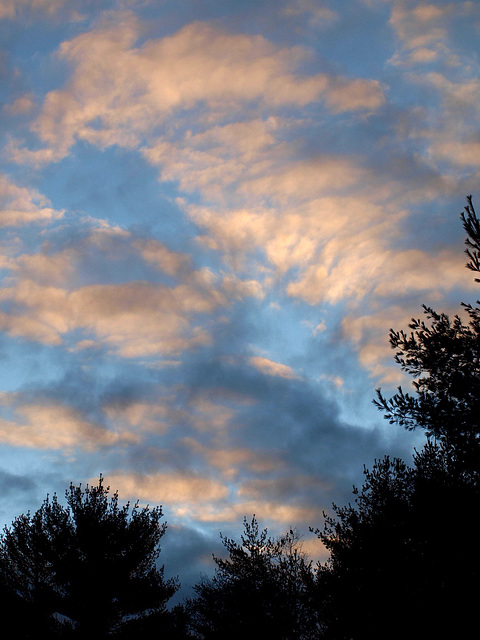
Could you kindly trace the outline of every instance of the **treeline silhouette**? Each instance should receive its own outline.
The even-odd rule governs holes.
[[[466,321],[424,307],[424,319],[411,320],[410,331],[391,331],[390,340],[398,365],[413,378],[413,394],[401,389],[389,400],[378,389],[376,403],[390,422],[410,429],[423,428],[429,438],[424,448],[415,453],[411,467],[400,459],[385,457],[364,471],[364,485],[354,490],[353,504],[333,507],[332,515],[324,515],[324,527],[313,529],[331,554],[327,562],[314,564],[302,552],[295,530],[279,538],[270,538],[266,529],[261,530],[255,516],[244,520],[244,530],[239,541],[222,536],[226,558],[215,557],[215,574],[194,586],[194,596],[169,609],[168,603],[179,587],[178,580],[166,579],[157,561],[165,525],[161,525],[162,508],[140,508],[137,504],[120,506],[117,492],[110,496],[101,475],[97,486],[69,486],[64,507],[55,497],[46,499],[38,511],[18,517],[0,538],[0,600],[3,611],[2,622],[11,626],[13,638],[51,638],[188,639],[357,640],[476,637],[480,558],[480,306],[462,305]],[[462,218],[467,237],[468,269],[480,274],[480,224],[469,196]]]

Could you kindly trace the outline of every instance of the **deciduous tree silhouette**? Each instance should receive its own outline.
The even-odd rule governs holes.
[[[17,518],[10,527],[5,528],[0,541],[0,566],[3,588],[18,607],[22,607],[29,615],[18,621],[19,637],[38,637],[40,631],[63,637],[77,636],[93,639],[115,636],[123,637],[135,630],[135,626],[143,626],[148,616],[157,616],[165,611],[165,604],[177,589],[176,581],[164,579],[163,570],[155,565],[160,550],[159,543],[167,525],[159,523],[162,517],[162,508],[140,508],[137,504],[120,506],[117,492],[109,497],[109,491],[100,475],[98,485],[84,487],[71,485],[66,494],[67,507],[62,506],[55,495],[51,500],[48,496],[41,507],[32,515],[28,513]]]
[[[311,586],[313,579],[311,564],[299,550],[295,532],[290,531],[280,539],[269,538],[267,529],[260,531],[257,520],[254,516],[251,521],[244,520],[244,531],[240,542],[221,536],[229,557],[225,559],[214,557],[216,572],[212,579],[203,581],[195,587],[197,598],[190,603],[192,629],[195,637],[210,640],[245,637],[256,639],[295,640],[317,638],[317,627],[314,609],[310,605]]]

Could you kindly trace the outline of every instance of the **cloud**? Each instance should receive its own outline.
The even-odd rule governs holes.
[[[267,375],[277,376],[285,378],[296,378],[298,377],[294,370],[290,366],[276,362],[264,357],[258,356],[251,356],[248,360],[251,365],[263,373]]]
[[[37,341],[46,344],[53,345],[57,345],[61,344],[61,339],[56,330],[43,322],[36,319],[16,314],[0,312],[0,329],[6,332],[13,337],[19,337]]]
[[[368,172],[356,158],[325,153],[319,153],[309,158],[298,158],[296,150],[273,136],[275,131],[281,133],[282,123],[277,119],[270,118],[265,121],[252,121],[238,125],[225,125],[230,130],[228,136],[223,134],[223,127],[215,127],[216,143],[204,150],[198,145],[197,136],[188,135],[174,144],[162,141],[152,146],[144,152],[149,161],[160,166],[162,180],[177,181],[181,189],[187,192],[199,192],[209,204],[206,208],[189,209],[195,222],[203,225],[216,213],[212,205],[232,210],[237,203],[241,203],[237,224],[243,230],[241,214],[248,220],[247,213],[251,212],[251,219],[259,218],[258,213],[264,215],[266,202],[275,202],[275,211],[289,203],[299,205],[328,194],[348,191],[368,178]],[[249,137],[254,137],[255,143],[249,144]],[[236,234],[236,226],[230,232]]]
[[[411,139],[419,142],[418,155],[436,171],[441,172],[451,183],[463,178],[478,169],[479,159],[478,125],[480,121],[480,85],[477,75],[479,70],[474,67],[459,77],[454,73],[441,73],[437,71],[428,73],[410,73],[408,77],[412,84],[426,89],[438,99],[438,104],[414,123],[409,134]]]
[[[325,98],[326,104],[333,113],[340,113],[348,111],[364,110],[375,111],[381,107],[385,101],[383,88],[379,82],[374,80],[337,78],[329,82],[329,86]]]
[[[440,292],[444,293],[453,289],[461,283],[463,288],[474,289],[475,283],[468,280],[468,275],[464,267],[465,260],[460,252],[449,250],[440,250],[433,254],[429,254],[417,249],[396,252],[390,251],[385,254],[385,264],[381,267],[384,280],[377,276],[375,280],[376,284],[374,291],[375,295],[391,296],[393,291],[397,295],[420,292],[424,293],[428,291],[430,296],[436,297]]]
[[[314,303],[325,300],[333,302],[349,296],[361,297],[364,293],[362,272],[385,225],[382,206],[357,191],[376,180],[359,157],[319,153],[300,161],[294,148],[285,142],[286,133],[303,125],[284,110],[320,101],[334,113],[379,109],[386,101],[379,82],[324,73],[307,76],[300,68],[308,57],[306,49],[279,47],[263,37],[228,33],[208,23],[191,23],[170,36],[136,45],[142,28],[128,12],[115,20],[61,44],[60,56],[72,65],[73,75],[62,89],[48,93],[33,129],[47,146],[44,150],[16,150],[30,154],[49,153],[58,158],[68,154],[76,140],[85,140],[102,148],[114,144],[140,151],[148,161],[158,167],[163,181],[176,181],[183,192],[199,192],[206,205],[184,205],[192,220],[204,230],[203,247],[220,251],[228,265],[235,266],[250,252],[261,249],[278,275],[289,274],[285,286],[290,296]],[[189,335],[191,319],[180,313],[166,319],[176,324],[163,341],[144,325],[135,344],[131,339],[139,325],[119,313],[117,335],[108,338],[99,318],[88,322],[96,337],[124,356],[174,353],[210,342],[209,331],[197,327],[198,334]],[[188,268],[188,257],[176,254],[154,240],[134,244],[146,262],[175,277]],[[334,267],[341,245],[350,240],[351,220],[360,221],[365,239],[357,259],[351,262],[347,270],[358,276],[345,285],[344,270]],[[227,273],[218,285],[218,298],[248,295],[263,298],[268,280],[239,278]],[[88,294],[84,288],[71,298]],[[350,190],[352,197],[339,195]],[[257,117],[263,110],[269,117]],[[192,295],[188,283],[184,292]],[[178,124],[171,129],[171,118]]]
[[[224,402],[221,393],[219,399],[213,399],[207,395],[201,393],[199,394],[192,394],[188,404],[191,415],[189,419],[195,430],[202,432],[215,432],[213,433],[227,432],[235,415],[235,410],[230,406],[228,401]]]
[[[124,400],[107,405],[103,409],[110,420],[115,424],[125,424],[130,429],[134,428],[141,431],[146,432],[161,433],[165,432],[168,428],[171,415],[165,405],[156,403],[138,401],[134,399],[130,401]]]
[[[342,331],[344,338],[348,339],[356,347],[360,364],[383,384],[410,386],[412,380],[398,367],[392,368],[392,352],[388,338],[389,328],[397,330],[402,329],[407,331],[412,317],[418,318],[423,316],[423,311],[419,304],[415,307],[394,305],[392,299],[392,304],[372,313],[346,315],[342,321]],[[461,310],[454,306],[443,303],[441,310],[452,317],[457,314],[462,315]],[[435,307],[432,299],[434,295],[430,294],[428,303]],[[441,284],[441,275],[438,282]],[[441,295],[436,299],[442,299]]]
[[[311,476],[306,476],[289,474],[288,476],[271,479],[257,479],[245,481],[239,490],[239,495],[248,498],[267,498],[285,501],[289,499],[295,499],[312,491],[324,491],[327,487],[322,485],[318,478]]]
[[[329,558],[329,553],[326,549],[323,544],[318,537],[312,537],[308,539],[300,539],[300,547],[301,551],[305,553],[313,562],[319,562],[324,563]]]
[[[205,532],[205,526],[201,529],[195,526],[179,526],[170,521],[170,515],[166,510],[165,514],[168,522],[168,529],[161,542],[162,552],[160,559],[164,565],[166,577],[175,576],[180,577],[181,588],[170,601],[171,605],[181,602],[187,597],[195,597],[193,586],[199,582],[199,572],[203,578],[209,574],[213,574],[215,565],[212,556],[212,552],[219,558],[224,550],[218,532]]]
[[[367,296],[388,297],[390,282],[397,282],[397,291],[425,290],[432,278],[411,271],[406,282],[395,281],[397,268],[408,264],[414,253],[393,258],[404,202],[393,202],[403,185],[390,176],[387,182],[366,155],[326,152],[324,145],[306,151],[290,143],[289,136],[302,134],[308,123],[297,110],[319,103],[336,115],[378,110],[387,100],[380,82],[323,72],[308,76],[304,70],[310,54],[302,47],[280,47],[262,36],[230,33],[204,21],[188,24],[171,35],[139,43],[143,25],[128,12],[100,20],[97,27],[61,44],[59,56],[71,65],[72,75],[62,88],[48,93],[32,129],[46,146],[39,150],[15,147],[16,153],[60,159],[69,154],[77,140],[84,140],[103,149],[114,144],[137,151],[159,170],[160,180],[175,182],[181,192],[193,197],[176,201],[203,233],[197,238],[202,249],[218,251],[229,270],[215,274],[211,269],[195,270],[187,253],[174,252],[158,240],[126,238],[122,247],[138,252],[144,262],[177,280],[176,284],[149,284],[140,277],[128,284],[72,286],[61,303],[60,281],[44,297],[55,296],[67,321],[61,328],[42,305],[12,296],[16,304],[7,317],[1,317],[2,326],[13,335],[34,336],[49,344],[62,344],[67,334],[79,329],[85,334],[76,342],[79,347],[100,343],[121,357],[176,357],[187,350],[212,344],[212,326],[207,317],[248,296],[262,301],[271,284],[279,280],[289,296],[312,305],[347,300],[358,303]],[[440,19],[424,11],[408,19],[433,24]],[[425,268],[434,263],[416,249],[415,263]],[[475,148],[458,150],[465,162],[474,158]],[[459,282],[448,271],[447,259],[442,258],[450,287]],[[149,302],[140,307],[135,291],[149,297]],[[392,19],[401,34],[403,21],[396,13]],[[231,268],[248,273],[247,278],[232,274]],[[417,140],[427,137],[417,129]],[[295,10],[312,10],[305,4]]]
[[[221,506],[209,505],[202,509],[193,507],[193,514],[200,522],[211,523],[219,523],[238,522],[244,517],[248,517],[254,514],[259,518],[282,524],[288,526],[293,526],[298,523],[317,522],[321,517],[322,513],[320,509],[312,506],[292,505],[277,502],[251,501],[245,501],[245,502],[225,504]]]
[[[290,106],[303,106],[321,99],[334,113],[378,109],[385,101],[382,88],[377,81],[356,78],[350,79],[322,73],[311,76],[298,74],[297,68],[306,57],[306,51],[299,47],[279,48],[260,35],[229,34],[207,23],[197,22],[187,25],[174,34],[160,39],[148,41],[140,47],[134,46],[141,33],[138,22],[127,12],[114,23],[80,35],[61,45],[59,56],[73,66],[73,73],[67,87],[47,93],[40,115],[32,127],[45,147],[33,151],[13,141],[10,147],[11,158],[17,162],[31,162],[35,164],[57,161],[66,156],[76,140],[84,140],[103,148],[116,144],[126,148],[136,148],[172,115],[179,120],[188,112],[203,105],[217,118],[229,118],[232,107],[238,112],[238,105],[261,104],[271,109]],[[198,121],[202,123],[202,114],[198,113]]]
[[[327,250],[320,264],[309,266],[297,281],[289,284],[287,290],[290,295],[301,298],[311,304],[317,304],[323,300],[335,303],[347,298],[358,301],[364,300],[371,295],[375,297],[396,298],[416,292],[428,292],[432,296],[438,296],[440,292],[444,293],[458,286],[473,288],[474,284],[467,280],[463,260],[460,253],[442,249],[436,255],[417,249],[395,251],[385,246],[375,229],[360,236],[358,245],[341,254],[341,241],[332,241],[328,249],[340,257],[329,265]]]
[[[467,171],[478,166],[477,132],[480,113],[478,105],[480,94],[478,79],[478,61],[472,56],[463,56],[454,31],[462,33],[468,39],[467,30],[480,19],[480,8],[477,2],[466,1],[454,3],[393,3],[390,23],[398,37],[398,48],[390,63],[407,70],[405,78],[411,86],[421,87],[440,99],[439,105],[431,102],[428,110],[410,133],[410,138],[425,144],[424,148],[418,150],[424,161],[454,180]]]
[[[127,432],[120,434],[109,430],[102,426],[89,421],[81,412],[67,405],[55,403],[23,403],[13,400],[18,421],[7,420],[0,417],[0,441],[11,446],[20,447],[69,451],[79,449],[92,452],[100,448],[135,442],[135,436]]]
[[[409,76],[416,82],[422,82],[438,91],[443,100],[443,105],[450,116],[451,115],[460,116],[461,114],[474,113],[477,117],[480,112],[480,108],[478,101],[480,94],[480,80],[477,78],[463,78],[452,80],[447,77],[443,74],[438,72],[431,72],[421,77],[413,75]]]
[[[137,240],[132,243],[132,247],[138,250],[145,261],[153,265],[161,271],[172,276],[178,275],[182,270],[190,267],[190,256],[177,252],[171,250],[158,240],[152,238]]]
[[[14,100],[13,104],[8,104],[3,107],[4,111],[8,114],[13,115],[25,114],[29,113],[32,109],[34,105],[32,98],[28,95],[24,95]]]
[[[392,364],[388,327],[406,327],[421,297],[434,304],[473,286],[463,267],[462,250],[450,251],[458,228],[446,209],[469,191],[477,168],[479,101],[477,62],[456,30],[469,23],[471,36],[477,9],[468,3],[454,3],[376,2],[378,12],[361,11],[361,4],[300,0],[240,5],[188,2],[158,12],[157,2],[72,3],[85,17],[73,26],[71,2],[46,15],[47,3],[20,2],[15,6],[0,2],[18,24],[7,23],[17,44],[1,59],[9,81],[3,112],[11,137],[2,151],[7,170],[0,181],[6,234],[1,247],[0,331],[5,388],[22,390],[4,395],[0,432],[10,475],[27,466],[42,492],[52,489],[52,460],[56,462],[55,488],[102,473],[123,498],[164,505],[174,534],[180,530],[190,546],[174,557],[184,571],[187,562],[204,570],[219,525],[235,538],[243,517],[255,513],[275,528],[320,525],[331,503],[351,500],[351,484],[362,482],[362,466],[387,453],[408,458],[423,436],[387,426],[371,405],[374,383],[395,384],[403,375]]]
[[[29,16],[35,18],[39,16],[50,18],[58,17],[59,13],[63,17],[68,17],[69,20],[76,20],[80,17],[77,12],[84,3],[83,0],[76,0],[75,3],[69,3],[68,0],[0,0],[0,19],[17,20],[24,19]],[[75,4],[72,8],[71,4]]]
[[[373,314],[348,315],[342,321],[342,330],[345,337],[357,348],[359,361],[363,367],[370,371],[371,375],[378,377],[385,384],[397,385],[404,381],[405,377],[399,368],[391,368],[392,353],[388,340],[388,332],[390,327],[408,327],[411,317],[405,309],[392,306]]]
[[[223,477],[233,480],[241,473],[248,471],[256,473],[268,473],[283,467],[284,463],[274,452],[264,451],[259,452],[246,447],[237,447],[223,448],[213,445],[206,446],[197,441],[192,438],[185,438],[184,442],[190,449],[193,453],[202,455],[210,466],[221,470]]]
[[[59,7],[64,4],[65,0],[0,0],[0,19],[12,19],[16,18],[19,12],[24,9],[29,7],[50,12],[54,12]]]
[[[0,19],[10,18],[15,17],[15,0],[1,0],[0,5]]]
[[[72,276],[74,271],[73,259],[72,252],[65,250],[51,255],[45,253],[29,254],[22,254],[10,263],[12,270],[23,280],[34,280],[40,284],[49,285],[49,284],[58,285],[66,284]]]
[[[112,228],[97,227],[71,236],[77,227],[64,225],[65,241],[56,249],[52,242],[46,241],[40,252],[5,258],[5,265],[11,269],[11,276],[0,290],[0,328],[11,335],[52,345],[66,345],[79,349],[97,345],[125,358],[177,355],[184,351],[212,343],[211,328],[218,322],[225,322],[220,315],[233,305],[249,297],[260,299],[264,296],[261,284],[254,280],[245,280],[233,274],[218,274],[207,268],[195,269],[188,255],[173,251],[157,240],[139,238],[133,234]],[[110,284],[112,265],[129,270],[135,269],[142,279]],[[145,269],[150,265],[175,280],[168,282],[157,282]]]
[[[21,492],[31,492],[35,487],[35,483],[31,478],[8,472],[4,470],[0,470],[0,481],[2,488],[2,492],[4,496],[7,495],[17,494]]]
[[[21,225],[36,223],[44,224],[60,219],[63,215],[65,211],[59,211],[51,208],[48,199],[35,190],[30,188],[17,186],[4,174],[0,174],[0,227],[15,227]]]
[[[430,152],[438,159],[445,160],[458,166],[476,167],[480,167],[480,141],[471,141],[459,142],[452,137],[448,140],[439,140],[430,144]]]
[[[308,17],[308,24],[312,27],[325,27],[330,25],[339,19],[339,14],[328,7],[319,5],[315,0],[296,0],[289,3],[282,9],[282,14],[289,18],[305,15]]]
[[[391,61],[393,64],[407,66],[418,64],[427,64],[440,58],[448,64],[458,66],[458,59],[449,46],[449,31],[453,26],[453,21],[465,17],[471,20],[478,15],[478,7],[473,1],[468,1],[442,4],[434,3],[411,3],[397,2],[393,3],[390,23],[398,38],[400,46]]]
[[[353,189],[361,183],[373,183],[375,178],[349,161],[326,158],[322,161],[295,166],[276,172],[274,167],[270,167],[268,176],[242,185],[243,190],[259,199],[261,194],[267,194],[275,206],[252,206],[239,209],[233,208],[228,210],[212,207],[188,206],[187,211],[194,222],[208,232],[209,246],[221,251],[224,255],[245,255],[259,248],[278,274],[284,274],[291,269],[299,271],[317,269],[322,261],[335,262],[335,249],[341,256],[344,247],[362,234],[370,234],[372,246],[382,232],[394,233],[396,212],[392,211],[388,223],[385,219],[385,209],[361,192],[351,196],[339,194],[343,187]]]
[[[113,472],[108,474],[106,481],[113,489],[118,491],[125,498],[138,499],[144,502],[177,505],[205,503],[215,502],[227,498],[228,488],[219,482],[206,477],[197,476],[192,474],[170,473],[159,473],[150,475],[117,473]],[[178,505],[178,509],[186,508]]]
[[[236,186],[265,172],[266,167],[272,164],[272,153],[278,156],[284,146],[277,139],[276,135],[282,128],[282,120],[271,115],[268,119],[256,119],[213,126],[205,131],[197,133],[187,130],[183,136],[173,141],[164,138],[154,139],[141,152],[150,163],[159,167],[161,179],[165,181],[176,181],[182,190],[187,192],[200,191],[206,196],[220,200],[225,197],[225,188]]]
[[[203,296],[197,290],[186,285],[170,288],[145,282],[137,282],[115,285],[95,285],[83,287],[70,293],[66,289],[51,287],[42,287],[32,281],[24,280],[14,289],[3,289],[3,295],[16,303],[18,314],[1,315],[0,326],[13,334],[32,339],[39,339],[49,344],[61,344],[63,335],[78,328],[93,334],[95,338],[123,357],[133,357],[175,353],[194,346],[208,343],[210,339],[207,332],[198,326],[190,324],[188,317],[191,313],[212,311],[218,304],[215,294]]]

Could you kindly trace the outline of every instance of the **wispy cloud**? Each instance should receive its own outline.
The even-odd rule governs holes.
[[[66,0],[0,0],[0,19],[15,19],[24,9],[31,9],[35,11],[45,12],[50,15],[54,13],[64,6]]]
[[[167,248],[164,244],[154,240],[142,240],[125,232],[109,231],[101,226],[72,244],[69,239],[69,248],[51,253],[21,254],[8,263],[16,278],[1,290],[0,301],[8,305],[8,311],[1,312],[0,323],[3,330],[13,335],[54,345],[64,344],[65,339],[76,330],[81,332],[73,343],[80,347],[92,340],[123,357],[135,357],[176,354],[184,350],[211,343],[210,330],[196,318],[228,307],[236,300],[250,296],[257,297],[262,295],[261,286],[254,281],[244,281],[232,275],[223,277],[206,268],[194,269],[188,257]],[[136,280],[115,284],[100,282],[78,285],[83,279],[82,268],[85,264],[85,251],[97,256],[97,261],[112,259],[124,265],[126,260],[139,260],[152,265],[168,276],[178,276],[178,281],[171,285],[147,280]],[[117,248],[124,250],[119,256],[116,252]]]
[[[41,404],[27,401],[23,403],[14,395],[11,399],[16,411],[17,420],[0,419],[0,441],[11,446],[55,450],[63,450],[67,455],[77,450],[94,451],[100,448],[115,446],[121,443],[134,443],[136,439],[135,435],[127,432],[121,433],[115,432],[91,421],[78,410],[64,404],[42,402]],[[8,406],[7,398],[3,397],[3,403]]]
[[[321,73],[311,76],[295,73],[295,69],[307,55],[301,47],[279,48],[260,35],[252,36],[226,33],[207,23],[196,22],[165,38],[147,41],[142,47],[134,46],[141,35],[140,24],[128,12],[111,24],[83,34],[61,45],[59,55],[74,67],[72,77],[65,89],[51,91],[47,94],[40,115],[32,127],[45,147],[34,151],[12,142],[9,153],[14,161],[40,164],[59,160],[67,154],[76,140],[83,140],[103,148],[116,144],[128,148],[137,147],[161,125],[168,133],[170,117],[184,118],[187,111],[204,104],[214,119],[231,119],[230,111],[236,103],[247,107],[252,104],[271,109],[292,106],[301,106],[320,100],[335,113],[347,111],[378,109],[385,101],[381,86],[376,80],[352,79]],[[199,123],[207,114],[204,110],[199,115]]]
[[[19,225],[33,223],[47,223],[62,217],[63,211],[56,210],[50,206],[48,199],[37,191],[30,188],[19,186],[11,181],[5,174],[0,174],[0,227],[15,227]]]
[[[401,65],[429,64],[440,59],[448,65],[459,66],[459,58],[449,45],[448,30],[453,28],[455,19],[467,17],[471,20],[478,20],[480,16],[478,5],[469,0],[463,2],[447,3],[428,2],[424,3],[408,2],[394,2],[390,22],[398,38],[400,47],[391,62]]]
[[[249,359],[249,363],[260,371],[270,375],[288,378],[295,378],[298,376],[291,367],[287,365],[273,361],[267,358],[260,356],[251,356]]]
[[[176,509],[184,509],[185,504],[211,503],[224,499],[228,493],[227,487],[219,482],[206,477],[201,477],[188,474],[155,474],[151,476],[132,475],[111,473],[106,480],[114,487],[125,496],[136,496],[141,500],[147,502],[162,502],[174,505]]]

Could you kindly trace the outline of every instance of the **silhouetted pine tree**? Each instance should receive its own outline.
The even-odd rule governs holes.
[[[311,564],[299,550],[295,533],[291,530],[283,537],[275,540],[269,537],[267,529],[260,531],[255,517],[250,521],[244,520],[244,531],[240,543],[221,536],[229,556],[225,559],[213,557],[217,566],[214,577],[195,586],[197,598],[189,603],[192,630],[195,637],[210,640],[245,637],[254,639],[299,640],[316,638],[318,629],[315,613],[310,600],[313,577]]]
[[[67,507],[63,507],[55,495],[51,500],[48,496],[41,507],[32,515],[28,513],[17,518],[10,527],[5,528],[0,540],[0,576],[3,590],[18,610],[26,613],[16,623],[16,637],[39,637],[43,633],[49,637],[80,637],[99,639],[132,632],[145,626],[149,616],[154,616],[157,621],[165,611],[165,604],[178,588],[173,580],[164,580],[163,569],[156,566],[159,550],[159,542],[165,531],[166,525],[160,523],[162,512],[160,507],[139,509],[138,505],[119,507],[117,492],[110,496],[101,476],[98,485],[82,487],[72,485],[66,493]]]
[[[463,466],[466,471],[480,473],[480,309],[478,305],[462,304],[468,318],[468,323],[464,323],[458,314],[451,320],[445,313],[438,313],[429,307],[423,306],[426,320],[412,319],[409,332],[390,330],[391,347],[397,350],[395,360],[413,379],[414,394],[406,392],[400,387],[397,394],[387,400],[378,389],[375,404],[385,412],[385,418],[408,429],[424,428],[428,436],[432,436],[450,449],[452,460],[456,461],[459,473]],[[470,195],[461,217],[467,235],[465,251],[469,259],[467,269],[480,273],[480,223],[476,215]]]
[[[402,460],[386,458],[376,462],[372,470],[365,470],[365,481],[361,490],[355,489],[355,503],[342,508],[334,506],[334,515],[325,517],[324,530],[316,531],[330,553],[330,560],[318,568],[317,579],[319,617],[323,623],[323,638],[339,640],[370,640],[410,638],[449,638],[466,637],[476,618],[480,561],[478,512],[480,505],[480,492],[478,487],[453,473],[443,447],[429,443],[414,459],[414,467],[408,467]]]
[[[334,515],[325,517],[324,529],[316,531],[331,554],[329,561],[317,569],[317,600],[323,638],[335,640],[364,640],[412,638],[473,638],[477,615],[480,572],[480,521],[480,308],[463,305],[470,321],[465,325],[458,315],[452,320],[424,306],[427,321],[412,320],[410,333],[390,331],[390,343],[398,350],[395,359],[405,371],[413,376],[415,396],[400,389],[389,401],[378,391],[377,406],[386,412],[386,418],[409,429],[424,428],[433,439],[415,457],[411,468],[399,459],[377,461],[371,471],[365,469],[365,481],[361,490],[355,489],[355,504],[344,507],[334,506]],[[480,273],[480,227],[470,196],[462,218],[467,235],[468,268]]]

